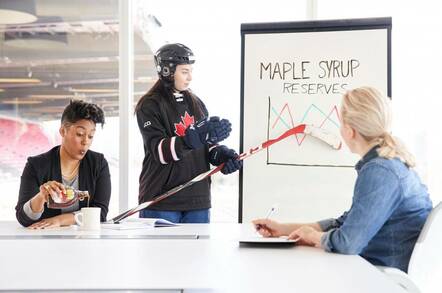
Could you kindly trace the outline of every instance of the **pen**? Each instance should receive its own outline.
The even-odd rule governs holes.
[[[272,206],[270,210],[268,212],[266,216],[266,219],[270,218],[270,217],[276,209],[276,208],[275,204],[274,206]]]
[[[273,205],[268,212],[265,218],[265,219],[269,219],[271,215],[275,212],[276,208],[276,205]],[[262,225],[261,224],[257,224],[256,226],[256,230],[260,230],[262,227]]]

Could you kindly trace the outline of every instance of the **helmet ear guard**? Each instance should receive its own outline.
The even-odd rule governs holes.
[[[162,69],[160,74],[164,77],[167,77],[171,75],[171,70],[168,68],[170,67],[164,66]]]

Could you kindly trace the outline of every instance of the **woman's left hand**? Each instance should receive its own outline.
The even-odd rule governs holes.
[[[47,218],[35,223],[28,227],[30,229],[42,229],[59,227],[61,226],[61,222],[59,218],[57,217],[53,217],[51,218]]]
[[[321,247],[321,238],[324,232],[320,232],[309,226],[305,225],[306,226],[302,226],[296,230],[295,230],[290,234],[288,238],[290,239],[297,240],[297,243],[301,245]]]
[[[43,229],[54,228],[62,226],[66,226],[71,225],[75,223],[74,216],[72,213],[66,213],[68,214],[64,214],[57,216],[45,219],[44,219],[29,226],[28,229]]]

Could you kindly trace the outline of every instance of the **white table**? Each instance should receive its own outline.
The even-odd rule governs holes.
[[[0,222],[0,290],[138,290],[142,289],[171,290],[184,289],[184,292],[334,292],[387,292],[392,293],[405,291],[360,257],[327,253],[319,249],[301,246],[256,248],[239,246],[238,237],[253,233],[250,225],[231,224],[185,225],[176,227],[120,231],[103,229],[99,232],[90,232],[80,231],[73,227],[54,230],[28,230],[12,222]],[[144,239],[139,237],[160,237],[157,235],[175,235],[173,239]],[[176,235],[181,235],[183,239],[178,239]]]

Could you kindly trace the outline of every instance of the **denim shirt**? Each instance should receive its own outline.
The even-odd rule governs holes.
[[[378,156],[377,146],[369,151],[357,164],[355,168],[358,174],[354,189],[351,209],[337,219],[320,220],[319,224],[324,232],[321,241],[321,245],[326,251],[347,254],[358,254],[374,265],[394,267],[406,272],[412,251],[428,215],[433,207],[426,187],[421,182],[417,174],[397,158],[389,159]]]

